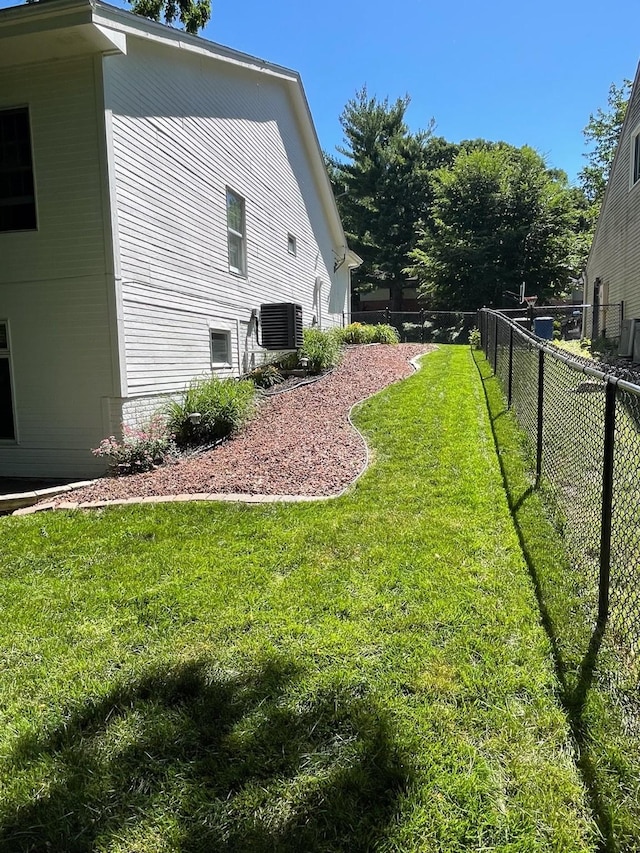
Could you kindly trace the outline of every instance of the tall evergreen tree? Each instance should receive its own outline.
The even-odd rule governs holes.
[[[434,164],[441,165],[453,157],[451,145],[432,136],[432,122],[427,130],[412,134],[405,123],[405,115],[410,97],[399,98],[393,103],[370,97],[364,87],[347,104],[340,118],[345,138],[345,145],[337,148],[340,157],[326,157],[338,206],[350,245],[363,259],[363,265],[354,273],[353,282],[355,290],[366,291],[378,286],[390,288],[392,310],[401,310],[403,289],[407,278],[404,270],[408,262],[408,253],[415,247],[417,222],[428,215],[430,201],[429,174]]]

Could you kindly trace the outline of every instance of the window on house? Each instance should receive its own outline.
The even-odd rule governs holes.
[[[288,253],[295,256],[297,253],[297,246],[296,237],[289,233],[287,238],[288,244]]]
[[[28,108],[0,110],[0,232],[27,230],[36,229],[36,210]]]
[[[640,131],[632,137],[632,185],[635,185],[640,179]]]
[[[15,440],[14,408],[11,381],[11,367],[8,334],[8,327],[6,322],[0,320],[0,440]]]
[[[231,356],[230,333],[227,331],[212,330],[210,332],[211,359],[213,368],[222,366],[227,367],[231,365]]]
[[[240,275],[246,275],[246,237],[245,214],[245,200],[227,188],[227,222],[229,267],[230,271]]]

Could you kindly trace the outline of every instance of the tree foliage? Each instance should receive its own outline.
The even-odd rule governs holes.
[[[412,262],[407,271],[419,278],[421,294],[429,307],[453,310],[474,310],[484,305],[504,305],[506,291],[518,292],[521,282],[525,280],[527,292],[545,299],[565,289],[571,273],[580,268],[584,251],[576,241],[576,233],[585,227],[580,218],[587,206],[580,191],[570,188],[565,173],[547,169],[543,160],[531,147],[516,148],[502,143],[485,146],[477,142],[462,148],[451,167],[438,170],[432,174],[433,200],[430,223],[423,224],[420,238],[410,254]]]
[[[592,145],[592,150],[585,155],[589,163],[579,173],[580,183],[590,203],[596,207],[596,217],[604,195],[626,112],[632,83],[626,78],[619,87],[612,83],[609,88],[607,109],[599,109],[589,117],[589,121],[583,131],[587,144]]]
[[[200,29],[204,28],[210,19],[211,13],[211,0],[129,0],[133,12],[154,21],[159,22],[164,18],[166,24],[171,25],[178,19],[187,33],[196,35]],[[41,0],[26,0],[26,4],[33,4]]]
[[[186,31],[191,34],[197,34],[200,29],[204,28],[210,19],[211,11],[211,0],[130,0],[132,11],[137,14],[158,22],[164,18],[165,23],[171,25],[178,19]]]
[[[394,308],[399,307],[409,253],[415,246],[417,221],[428,217],[430,202],[430,172],[434,167],[452,159],[455,146],[432,136],[432,126],[417,133],[410,132],[404,119],[410,98],[398,98],[393,104],[387,99],[381,101],[368,95],[366,88],[362,88],[346,105],[340,119],[346,143],[337,149],[340,157],[327,156],[327,163],[338,206],[350,245],[363,259],[363,264],[354,274],[353,281],[355,289],[366,290],[379,286],[390,287]]]

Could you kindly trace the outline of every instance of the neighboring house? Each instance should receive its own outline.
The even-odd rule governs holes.
[[[304,325],[324,328],[341,323],[348,308],[350,270],[360,262],[347,246],[299,74],[92,0],[58,0],[0,10],[0,476],[77,477],[100,473],[104,464],[90,454],[104,436],[118,432],[122,422],[138,423],[195,377],[206,374],[239,375],[264,359],[256,317],[262,303],[300,303]]]
[[[585,312],[583,335],[590,338],[605,335],[615,338],[620,333],[620,302],[624,317],[640,318],[640,69],[639,65],[619,140],[587,264],[584,294],[584,303],[593,306]]]

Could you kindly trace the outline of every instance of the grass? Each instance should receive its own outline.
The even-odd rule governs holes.
[[[578,761],[601,836],[601,851],[640,851],[640,756],[637,726],[637,688],[632,691],[636,695],[635,708],[624,708],[625,696],[618,688],[620,680],[620,657],[611,646],[615,619],[610,619],[603,635],[594,625],[595,598],[597,594],[585,580],[584,565],[579,570],[567,557],[562,539],[553,522],[556,498],[545,489],[533,490],[534,476],[526,461],[530,451],[513,418],[505,412],[503,395],[499,384],[481,353],[476,358],[483,381],[508,497],[517,529],[536,589],[544,624],[551,642],[561,687],[561,698],[568,715],[579,754]],[[619,441],[624,441],[624,413],[620,411],[618,421]],[[588,469],[588,454],[583,454],[582,473]],[[586,530],[582,532],[583,543],[588,535]],[[570,434],[565,424],[565,436]]]
[[[3,518],[0,696],[0,851],[330,851],[503,851],[594,851],[598,848],[593,805],[576,762],[575,734],[560,703],[550,641],[541,623],[536,595],[507,502],[480,380],[468,347],[445,347],[423,359],[423,370],[360,406],[356,418],[374,450],[374,465],[345,497],[319,504],[244,506],[193,503]]]

